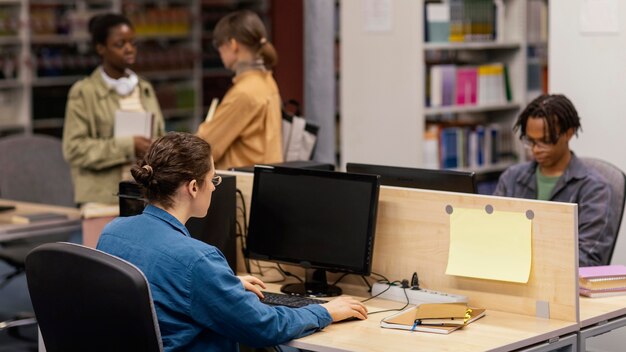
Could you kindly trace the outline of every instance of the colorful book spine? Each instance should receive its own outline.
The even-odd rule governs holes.
[[[456,71],[456,105],[474,105],[477,103],[478,79],[478,72],[476,67],[459,67]]]

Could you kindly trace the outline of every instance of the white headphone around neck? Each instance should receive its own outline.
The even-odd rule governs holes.
[[[130,73],[129,77],[122,77],[116,80],[113,87],[118,94],[122,96],[126,96],[133,92],[138,83],[138,76],[134,73]]]

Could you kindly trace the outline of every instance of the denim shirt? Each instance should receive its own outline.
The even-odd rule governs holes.
[[[134,263],[145,275],[150,285],[165,351],[238,351],[237,341],[255,347],[277,345],[315,332],[330,324],[333,320],[326,309],[316,304],[297,309],[268,306],[260,302],[256,295],[245,290],[239,279],[234,275],[222,253],[215,247],[191,238],[187,229],[174,217],[162,209],[149,205],[141,215],[116,219],[105,227],[96,248]]]
[[[572,152],[572,157],[565,171],[559,179],[550,196],[550,201],[573,203],[578,203],[579,261],[579,266],[607,265],[611,248],[616,239],[615,222],[610,220],[616,216],[610,206],[611,193],[610,188],[605,178],[578,158]],[[533,161],[511,166],[500,177],[494,195],[519,198],[537,199],[537,184],[536,173],[537,163]]]

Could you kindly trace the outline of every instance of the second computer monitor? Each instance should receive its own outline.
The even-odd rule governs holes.
[[[247,238],[247,255],[251,258],[298,265],[306,269],[306,281],[302,284],[284,285],[281,290],[286,293],[310,296],[335,296],[341,293],[340,288],[327,284],[325,270],[364,275],[370,275],[379,188],[379,176],[304,169],[257,166],[255,170],[251,204],[250,221]]]
[[[477,186],[474,172],[413,168],[367,164],[353,163],[347,163],[347,171],[351,173],[356,173],[380,175],[380,179],[381,185],[385,185],[401,187],[426,189],[444,191],[467,193],[477,193]]]

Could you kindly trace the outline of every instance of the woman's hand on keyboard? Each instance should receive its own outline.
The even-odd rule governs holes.
[[[346,296],[342,296],[332,300],[327,303],[321,305],[325,307],[331,316],[334,323],[345,319],[351,318],[355,318],[363,320],[367,318],[367,308],[359,301],[351,297]]]
[[[266,286],[263,281],[255,277],[250,275],[245,275],[247,276],[238,276],[244,287],[247,291],[250,291],[256,294],[259,298],[259,299],[263,299],[264,297],[261,291],[256,285],[260,286],[261,288],[266,289]]]

